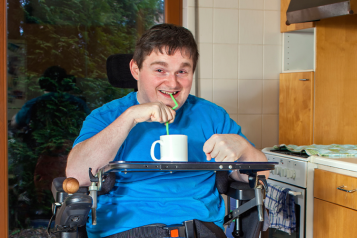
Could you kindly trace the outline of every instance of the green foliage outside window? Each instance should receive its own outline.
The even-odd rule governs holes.
[[[43,93],[39,86],[39,80],[46,68],[56,65],[66,69],[67,73],[76,77],[76,83],[70,92],[58,89],[53,99],[37,104],[37,110],[35,118],[26,129],[16,130],[9,130],[9,194],[10,228],[24,228],[30,225],[30,220],[34,218],[49,218],[51,214],[52,195],[50,189],[40,190],[36,184],[36,167],[41,159],[45,159],[51,157],[66,158],[75,138],[77,137],[86,114],[70,101],[66,99],[68,93],[85,100],[90,111],[108,102],[126,95],[132,89],[121,89],[115,88],[108,83],[106,72],[106,60],[109,55],[120,53],[133,53],[136,40],[145,30],[158,23],[162,22],[163,14],[163,0],[19,0],[8,2],[8,38],[25,42],[26,46],[26,67],[21,69],[23,76],[21,85],[26,85],[28,98],[35,98]],[[73,82],[64,80],[63,84],[73,84]]]

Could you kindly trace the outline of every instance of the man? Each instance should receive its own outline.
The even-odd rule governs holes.
[[[70,154],[67,167],[67,177],[76,177],[82,185],[89,185],[88,168],[92,167],[94,171],[114,160],[137,161],[152,161],[150,154],[151,144],[166,132],[164,122],[170,122],[170,134],[184,134],[188,136],[188,162],[227,161],[266,161],[264,154],[253,147],[242,134],[240,128],[223,109],[212,103],[189,94],[198,57],[197,45],[190,31],[184,28],[168,24],[161,24],[153,27],[142,36],[137,43],[133,58],[130,63],[131,73],[138,83],[138,92],[113,101],[92,112],[87,118]],[[215,186],[215,172],[201,171],[199,172],[175,172],[171,174],[167,172],[117,174],[117,183],[111,192],[98,198],[97,218],[98,225],[87,224],[88,237],[104,237],[146,225],[161,223],[168,225],[179,224],[187,220],[197,219],[206,222],[212,222],[223,229],[224,203]],[[235,179],[247,181],[247,178],[235,171],[230,176]],[[175,105],[169,94],[174,96],[178,104],[177,110],[171,110]]]

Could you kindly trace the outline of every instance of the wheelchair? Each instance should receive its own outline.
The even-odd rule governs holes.
[[[74,179],[61,177],[53,180],[52,186],[51,190],[55,201],[52,206],[53,215],[48,227],[48,233],[54,234],[59,238],[82,238],[87,237],[85,227],[90,210],[92,210],[92,224],[96,225],[96,218],[97,196],[107,193],[114,187],[116,173],[111,170],[113,164],[110,164],[101,168],[95,176],[89,169],[89,177],[92,185],[88,187],[78,187],[78,183]],[[232,163],[231,166],[237,166],[241,173],[249,174],[249,183],[231,181],[227,173],[235,167],[225,167],[216,163],[204,163],[204,166],[219,166],[208,170],[216,171],[216,186],[220,194],[227,194],[227,214],[224,219],[224,224],[229,225],[233,222],[234,224],[233,237],[252,238],[258,238],[263,225],[264,215],[265,209],[263,203],[263,199],[267,190],[267,183],[265,177],[256,175],[258,171],[274,169],[274,163],[270,162],[264,162],[266,166],[262,170],[260,163],[253,163],[251,167],[247,166],[245,170],[241,169],[242,163]],[[133,54],[116,54],[108,57],[106,64],[108,79],[112,86],[120,88],[131,88],[137,91],[137,81],[132,77],[129,66]],[[190,238],[201,237],[195,233],[190,222],[185,222],[185,237]],[[237,208],[230,212],[230,198],[237,200]],[[55,224],[52,230],[50,229],[53,218]],[[160,164],[160,169],[165,170],[163,164]],[[254,165],[257,169],[251,169]]]
[[[257,172],[263,170],[270,170],[274,168],[274,164],[270,162],[254,163],[243,162],[225,163],[183,163],[169,163],[145,162],[132,164],[121,161],[119,162],[112,162],[100,169],[96,175],[92,174],[91,169],[89,169],[89,175],[92,186],[86,187],[79,187],[78,181],[73,178],[67,178],[63,177],[54,179],[52,185],[52,193],[55,199],[53,206],[53,215],[48,226],[48,234],[54,234],[59,238],[78,238],[86,237],[85,227],[90,210],[92,210],[92,224],[96,226],[96,213],[97,197],[110,191],[113,187],[115,182],[116,172],[136,172],[143,168],[149,171],[190,171],[195,170],[195,167],[191,167],[187,170],[187,166],[196,166],[198,170],[206,170],[215,171],[216,175],[216,186],[220,194],[227,194],[227,208],[230,208],[229,197],[239,201],[237,208],[232,211],[227,210],[227,214],[224,218],[224,225],[228,225],[234,223],[233,237],[252,238],[258,238],[263,225],[265,208],[263,202],[267,186],[265,176],[258,175]],[[249,174],[249,183],[233,181],[228,177],[228,171],[242,166],[246,168],[240,169],[241,173]],[[184,234],[186,238],[205,237],[211,236],[197,236],[197,231],[191,222],[183,221],[183,226],[185,227]],[[53,218],[55,218],[55,225],[53,229],[50,228]],[[258,166],[254,169],[252,165]]]

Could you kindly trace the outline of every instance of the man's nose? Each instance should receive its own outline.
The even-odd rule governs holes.
[[[179,84],[177,80],[177,76],[174,74],[170,74],[167,79],[166,84],[170,89],[175,89],[178,85]]]

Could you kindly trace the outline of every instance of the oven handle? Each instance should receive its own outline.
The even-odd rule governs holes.
[[[345,192],[352,193],[357,191],[357,189],[349,190],[345,190],[344,187],[346,186],[343,185],[338,187],[337,188],[337,189]]]
[[[302,193],[301,192],[290,191],[288,192],[290,195],[297,196],[302,195]]]

